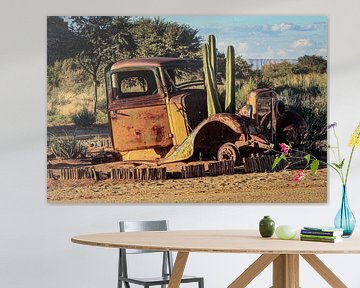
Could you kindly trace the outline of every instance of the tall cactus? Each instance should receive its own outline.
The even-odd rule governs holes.
[[[235,112],[235,56],[234,47],[230,45],[230,46],[227,47],[226,64],[226,80],[225,87],[226,91],[225,102],[225,107],[224,111],[227,113],[231,113],[234,114]]]
[[[213,71],[215,81],[216,83],[217,73],[217,65],[216,48],[216,39],[214,35],[209,35],[208,38],[209,51],[210,59],[210,64]]]
[[[211,65],[211,61],[210,50],[209,44],[204,44],[203,49],[202,47],[203,59],[203,66],[205,82],[205,85],[207,93],[207,104],[208,116],[210,116],[221,112],[221,106],[219,100],[215,77],[214,68],[216,65]]]

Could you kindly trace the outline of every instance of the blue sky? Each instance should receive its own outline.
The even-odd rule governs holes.
[[[215,34],[217,41],[217,47],[219,51],[224,52],[227,46],[231,44],[235,47],[236,54],[248,58],[292,59],[295,59],[306,54],[311,55],[318,55],[327,58],[328,48],[328,24],[326,16],[162,16],[160,17],[170,21],[175,21],[179,23],[187,24],[199,30],[199,33],[205,40],[208,34]]]

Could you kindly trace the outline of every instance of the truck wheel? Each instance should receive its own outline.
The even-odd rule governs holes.
[[[224,143],[218,150],[217,157],[219,161],[230,160],[234,161],[235,164],[238,164],[240,161],[240,154],[239,150],[236,145],[235,145],[232,143]]]

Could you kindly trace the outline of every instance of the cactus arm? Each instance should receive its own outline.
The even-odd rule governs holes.
[[[210,60],[209,62],[213,71],[212,71],[214,76],[215,82],[216,84],[217,74],[217,65],[216,48],[216,39],[214,35],[209,35],[208,39],[209,51]]]
[[[214,115],[215,114],[221,112],[221,108],[216,87],[216,83],[214,77],[214,73],[210,63],[209,46],[208,44],[204,44],[203,49],[202,47],[203,57],[203,67],[207,97],[207,104],[208,116]]]

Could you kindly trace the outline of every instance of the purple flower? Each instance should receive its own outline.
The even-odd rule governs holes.
[[[334,122],[326,127],[329,129],[334,128],[337,126],[337,122]]]

